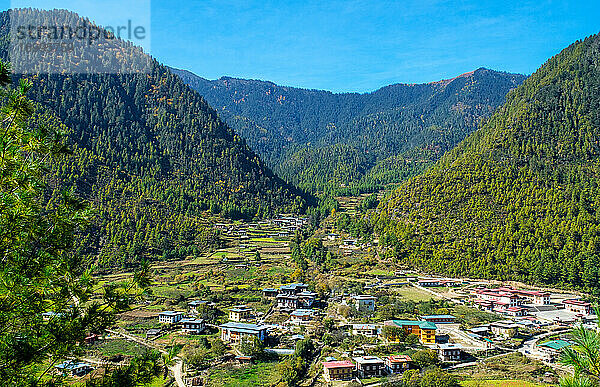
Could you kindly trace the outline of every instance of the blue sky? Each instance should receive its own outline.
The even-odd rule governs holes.
[[[141,0],[104,1],[72,0],[57,1],[41,0],[32,1],[14,0],[12,5],[66,8],[85,14],[101,24],[115,23],[128,18],[137,18],[141,24],[150,24],[151,38],[144,43],[152,55],[165,64],[186,69],[209,79],[227,76],[268,80],[284,85],[340,91],[370,91],[391,83],[422,83],[447,78],[481,67],[529,74],[549,58],[574,41],[600,31],[600,1],[459,1],[337,1],[294,1],[245,1],[181,0],[177,1]]]

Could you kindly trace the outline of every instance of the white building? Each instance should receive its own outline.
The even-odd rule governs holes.
[[[376,297],[369,295],[358,295],[354,297],[356,309],[360,312],[373,312],[375,309]]]
[[[183,312],[171,311],[164,311],[159,313],[158,317],[160,323],[170,324],[174,324],[182,320],[183,316]]]
[[[352,335],[363,335],[367,337],[377,337],[378,333],[378,327],[374,324],[353,324],[352,327]]]

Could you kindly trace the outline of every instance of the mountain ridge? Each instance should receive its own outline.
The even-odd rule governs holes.
[[[61,189],[74,189],[75,193],[95,205],[98,213],[90,229],[78,238],[78,253],[91,261],[110,266],[128,266],[138,264],[142,259],[179,258],[198,254],[219,244],[219,237],[206,220],[206,216],[222,216],[235,219],[263,217],[282,212],[303,212],[310,197],[277,177],[247,145],[243,139],[222,121],[205,100],[165,67],[130,44],[116,40],[110,43],[110,50],[103,52],[102,63],[116,63],[120,69],[135,67],[135,61],[150,62],[149,73],[88,74],[84,73],[54,73],[52,58],[38,64],[39,73],[14,76],[28,78],[34,83],[29,97],[51,111],[71,130],[68,136],[76,151],[75,155],[52,166],[50,201],[59,200]],[[25,9],[0,13],[1,58],[8,59],[7,45],[11,14],[18,12],[44,26],[72,22],[87,25],[91,22],[70,11],[44,11]],[[76,51],[71,60],[75,66],[84,66],[94,53]]]
[[[446,154],[424,174],[410,179],[383,201],[371,219],[388,257],[404,264],[418,266],[433,272],[506,280],[518,280],[531,283],[553,284],[599,293],[600,241],[600,110],[600,73],[600,35],[593,35],[566,48],[550,59],[520,86],[508,94],[506,103],[495,111],[483,126]]]
[[[397,84],[385,86],[368,93],[337,93],[280,86],[268,81],[242,79],[225,77],[212,81],[196,76],[192,72],[172,70],[195,90],[199,91],[230,125],[235,128],[277,173],[288,181],[310,191],[317,192],[343,186],[353,186],[364,191],[376,189],[388,183],[397,183],[417,170],[407,173],[404,163],[389,164],[397,171],[373,185],[366,177],[376,164],[409,153],[427,155],[427,161],[434,161],[475,129],[480,119],[487,117],[503,100],[505,93],[522,82],[525,76],[480,68],[450,79],[426,84]],[[349,161],[354,171],[350,173],[342,172],[347,166],[324,161],[330,151],[326,148],[341,144],[337,149],[348,153],[339,159]],[[312,182],[310,169],[327,172],[318,176],[319,183]],[[307,158],[323,164],[317,167],[305,163]],[[330,182],[326,174],[340,176]],[[362,155],[368,155],[366,165]]]

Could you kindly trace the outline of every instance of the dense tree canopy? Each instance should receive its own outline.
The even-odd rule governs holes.
[[[504,100],[505,94],[524,80],[524,76],[479,69],[450,80],[418,85],[396,84],[366,94],[348,93],[336,94],[324,91],[282,87],[269,82],[228,78],[210,81],[185,71],[173,70],[187,83],[200,92],[219,113],[274,169],[280,176],[302,188],[317,192],[345,189],[349,187],[359,192],[369,192],[388,183],[399,182],[422,171],[427,165],[463,139],[476,128],[480,118],[489,116]]]
[[[68,139],[74,149],[74,157],[54,162],[48,193],[50,203],[60,200],[61,192],[55,187],[67,187],[94,204],[97,211],[90,228],[81,232],[76,248],[80,254],[96,259],[103,265],[122,266],[137,265],[142,257],[183,257],[198,253],[219,243],[217,235],[206,223],[206,215],[212,213],[235,219],[261,217],[281,211],[300,212],[306,208],[306,197],[273,174],[249,148],[243,139],[227,126],[208,105],[205,100],[164,67],[130,44],[116,42],[113,48],[103,53],[103,60],[129,63],[150,61],[150,72],[146,74],[58,74],[51,61],[38,74],[25,77],[35,85],[30,97],[56,114],[68,128]],[[41,25],[61,25],[78,16],[68,11],[17,10],[0,14],[0,35],[6,37],[9,31],[11,12],[29,13]],[[7,40],[0,44],[0,53],[6,58]]]
[[[480,129],[443,157],[439,163],[421,176],[413,178],[384,200],[371,220],[388,254],[400,262],[448,275],[466,275],[478,277],[521,280],[536,283],[557,284],[599,291],[600,245],[600,189],[598,180],[600,163],[600,37],[596,35],[575,43],[552,58],[518,88],[508,95],[506,104]]]

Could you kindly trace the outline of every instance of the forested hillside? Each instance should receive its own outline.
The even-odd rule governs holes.
[[[496,107],[503,103],[505,94],[524,80],[525,76],[494,71],[482,68],[449,80],[425,84],[395,84],[367,94],[349,93],[335,94],[327,91],[309,90],[278,86],[270,82],[227,78],[210,81],[186,71],[174,70],[189,85],[200,92],[219,113],[263,158],[279,175],[303,188],[322,192],[346,186],[354,187],[360,191],[369,191],[391,182],[397,182],[420,171],[475,130],[480,119],[489,116]],[[373,168],[383,162],[386,168]]]
[[[132,64],[126,61],[150,61],[149,74],[47,74],[55,63],[50,62],[35,75],[25,75],[34,82],[29,97],[54,114],[67,126],[74,155],[55,165],[48,193],[55,201],[64,189],[70,189],[93,204],[97,212],[94,224],[79,240],[79,253],[106,265],[129,266],[144,257],[177,257],[197,253],[219,242],[211,227],[205,225],[206,212],[233,218],[250,218],[266,216],[280,211],[301,212],[306,206],[306,197],[274,174],[232,129],[227,126],[199,94],[192,90],[166,68],[130,44],[117,40],[101,59],[107,63],[116,62],[126,68]],[[19,10],[32,18],[37,18],[39,25],[73,24],[76,14],[66,11]],[[10,12],[3,12],[0,16],[0,33],[3,38],[2,57],[7,58],[7,36],[10,25]],[[80,65],[84,66],[90,59],[82,56]],[[78,23],[91,23],[81,18]]]
[[[387,254],[402,263],[449,275],[521,280],[534,283],[555,284],[599,291],[600,259],[600,36],[596,35],[573,44],[551,59],[507,97],[507,102],[476,132],[447,154],[429,171],[408,181],[381,203],[372,220]]]

